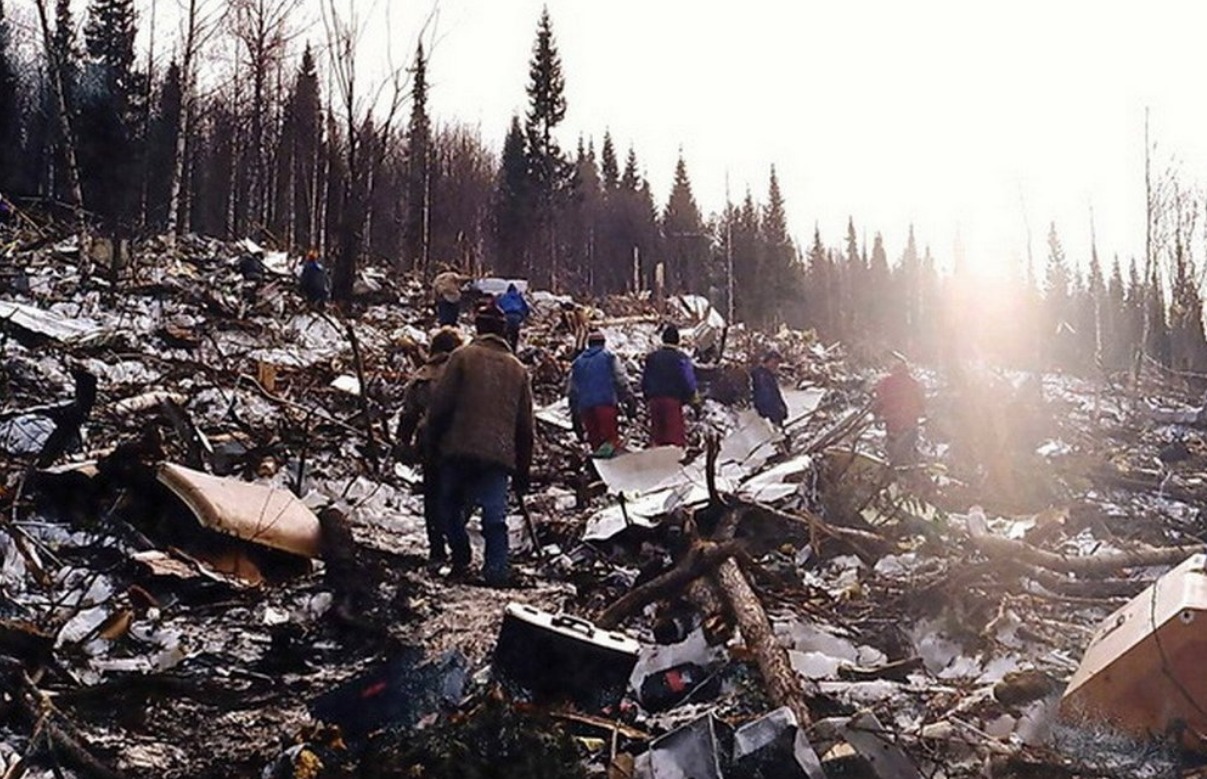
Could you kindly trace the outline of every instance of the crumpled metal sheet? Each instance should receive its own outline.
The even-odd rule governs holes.
[[[45,336],[61,342],[79,342],[101,334],[102,330],[98,322],[85,318],[68,319],[52,312],[29,305],[8,301],[0,301],[0,323],[7,321],[24,330]]]

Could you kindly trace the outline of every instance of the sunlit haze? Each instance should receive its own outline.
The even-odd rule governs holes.
[[[1152,136],[1197,179],[1207,157],[1207,111],[1198,97],[1200,34],[1207,21],[1207,6],[1188,2],[1122,5],[1084,2],[987,4],[959,2],[723,3],[549,0],[549,8],[565,66],[569,111],[560,136],[572,148],[580,134],[600,139],[609,128],[621,150],[633,143],[659,202],[664,201],[680,146],[705,213],[723,208],[727,176],[735,200],[749,187],[761,199],[771,163],[779,170],[795,236],[807,244],[816,221],[827,243],[838,243],[850,214],[861,233],[883,232],[891,257],[899,256],[909,223],[944,265],[950,261],[958,234],[973,265],[989,270],[1026,257],[1026,221],[1030,221],[1036,257],[1042,259],[1048,221],[1055,220],[1072,259],[1083,262],[1089,252],[1091,206],[1103,255],[1142,255],[1144,243],[1144,113],[1151,107]],[[542,0],[445,0],[439,4],[432,61],[432,110],[438,119],[475,122],[496,149],[512,113],[523,109],[527,64]],[[391,37],[399,54],[431,6],[389,1],[364,11],[390,16]],[[365,43],[382,46],[384,24],[370,31]]]

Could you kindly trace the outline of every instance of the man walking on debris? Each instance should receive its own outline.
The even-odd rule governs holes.
[[[471,278],[451,268],[437,275],[433,281],[433,292],[435,300],[437,318],[439,326],[454,326],[458,323],[463,286]]]
[[[511,583],[508,561],[507,494],[509,477],[517,497],[528,492],[534,438],[533,401],[529,377],[504,340],[506,325],[502,311],[493,306],[479,310],[475,318],[476,339],[453,353],[439,381],[433,386],[428,426],[429,444],[440,459],[440,513],[449,544],[454,578],[467,576],[472,555],[466,525],[469,511],[478,506],[483,510],[482,531],[486,545],[483,577],[487,586],[504,587]]]
[[[504,314],[506,319],[506,338],[513,352],[517,351],[520,332],[522,326],[530,314],[530,307],[522,294],[514,283],[510,283],[504,295],[498,299],[497,304]]]
[[[778,384],[778,372],[782,359],[778,351],[770,350],[764,354],[760,364],[751,371],[753,404],[758,414],[769,421],[777,427],[782,428],[789,412]]]
[[[886,432],[886,448],[890,463],[895,466],[906,466],[916,463],[920,419],[924,410],[924,396],[920,385],[911,374],[908,362],[903,355],[895,354],[891,372],[877,383],[874,393],[873,410],[877,417],[884,421]]]
[[[447,561],[446,535],[441,519],[439,504],[440,495],[439,460],[425,442],[426,415],[430,406],[432,388],[442,375],[452,352],[462,345],[460,334],[453,328],[442,328],[432,339],[430,356],[424,365],[419,368],[405,387],[397,435],[397,445],[401,459],[421,463],[423,479],[424,519],[429,551],[429,565],[437,567]]]
[[[597,330],[588,334],[588,349],[575,359],[571,368],[568,385],[568,394],[574,428],[580,440],[585,436],[592,453],[608,456],[614,454],[620,447],[617,402],[624,404],[627,416],[631,419],[636,418],[636,404],[624,366],[616,356],[605,348],[605,335]]]
[[[694,371],[689,357],[679,349],[680,335],[676,326],[668,325],[662,333],[662,347],[650,353],[646,358],[642,380],[642,390],[648,404],[651,418],[651,445],[656,446],[670,445],[686,448],[686,431],[682,406],[686,404],[698,405],[697,386]]]

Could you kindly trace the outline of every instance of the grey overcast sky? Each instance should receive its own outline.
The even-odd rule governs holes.
[[[698,201],[706,214],[724,207],[727,173],[735,200],[750,186],[757,198],[765,197],[769,165],[777,165],[795,236],[807,245],[816,221],[827,244],[839,244],[850,214],[861,234],[884,233],[891,260],[900,255],[909,223],[942,263],[950,262],[958,234],[972,263],[989,271],[1026,257],[1025,213],[1037,259],[1045,256],[1047,224],[1054,219],[1071,258],[1083,262],[1088,256],[1090,207],[1094,208],[1100,253],[1140,256],[1144,239],[1144,106],[1151,106],[1153,134],[1165,155],[1176,155],[1189,179],[1202,182],[1207,171],[1207,107],[1203,99],[1203,31],[1207,29],[1207,2],[1156,0],[1141,3],[1037,0],[992,3],[955,0],[440,0],[431,65],[431,106],[437,121],[469,121],[497,150],[512,112],[523,111],[528,61],[541,6],[548,4],[564,64],[569,108],[560,139],[571,150],[580,133],[599,140],[609,128],[622,152],[632,142],[660,203],[665,201],[679,148],[685,156]],[[433,0],[335,0],[369,19],[362,49],[366,67],[408,54]],[[315,20],[320,0],[304,0]]]

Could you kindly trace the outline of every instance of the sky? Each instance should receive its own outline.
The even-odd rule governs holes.
[[[548,0],[564,64],[569,108],[562,132],[563,145],[572,147],[580,133],[600,139],[608,128],[621,148],[633,143],[659,201],[664,203],[680,148],[705,213],[724,207],[727,179],[732,198],[741,198],[747,189],[765,199],[770,165],[776,165],[795,237],[807,245],[816,223],[826,243],[840,243],[850,215],[860,236],[883,232],[891,258],[900,254],[910,223],[942,264],[950,262],[959,240],[972,264],[990,271],[1024,261],[1029,224],[1034,255],[1043,260],[1049,223],[1054,220],[1071,259],[1089,259],[1091,210],[1101,256],[1144,256],[1144,140],[1146,107],[1159,162],[1175,160],[1190,181],[1201,181],[1207,170],[1207,101],[1203,101],[1202,31],[1207,28],[1207,3],[1013,2],[746,0],[740,3],[658,0]],[[479,123],[485,136],[499,144],[511,113],[523,109],[527,65],[542,0],[442,0],[431,63],[432,109],[437,118]]]
[[[429,30],[431,109],[437,121],[474,123],[497,151],[512,114],[524,110],[528,62],[541,7],[548,6],[564,65],[569,109],[559,137],[572,150],[581,134],[599,141],[609,129],[622,153],[633,144],[659,204],[664,203],[680,151],[705,214],[724,208],[727,188],[736,201],[749,189],[765,200],[770,166],[776,165],[794,236],[807,246],[817,225],[826,244],[838,245],[852,216],[861,239],[883,233],[891,260],[900,256],[910,224],[942,265],[950,263],[958,241],[972,265],[990,274],[1021,265],[1027,255],[1029,225],[1034,256],[1042,264],[1049,222],[1054,221],[1070,258],[1083,263],[1089,255],[1091,211],[1101,256],[1144,256],[1144,118],[1148,108],[1158,167],[1174,162],[1189,182],[1207,181],[1207,101],[1203,101],[1202,31],[1207,28],[1207,3],[1157,0],[1141,3],[1018,0],[1008,3],[930,0],[437,0],[334,0],[366,21],[361,48],[368,80],[412,51],[424,19],[437,9]],[[300,0],[315,21],[321,0]]]

